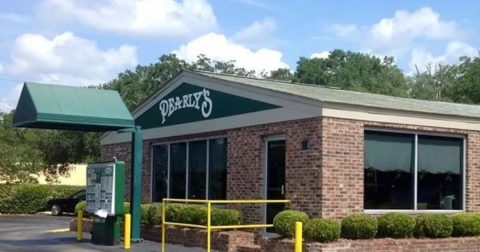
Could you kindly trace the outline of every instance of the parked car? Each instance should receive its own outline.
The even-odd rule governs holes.
[[[53,216],[59,216],[63,214],[64,213],[74,213],[75,211],[75,207],[80,201],[84,201],[86,198],[86,190],[84,189],[78,191],[66,198],[62,198],[54,199],[49,200],[47,204]]]

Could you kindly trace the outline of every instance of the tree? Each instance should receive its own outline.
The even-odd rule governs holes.
[[[278,68],[280,69],[270,71],[270,74],[265,74],[265,72],[262,76],[262,78],[274,80],[277,80],[290,82],[292,81],[294,76],[290,70],[291,69],[285,68]]]
[[[459,63],[456,68],[455,75],[455,81],[450,88],[449,93],[449,97],[453,102],[466,103],[480,104],[480,53],[475,57],[471,57],[465,56],[459,58]]]
[[[402,71],[395,65],[393,57],[386,57],[382,59],[371,55],[357,52],[339,50],[335,50],[330,53],[329,58],[309,58],[301,57],[298,62],[293,81],[297,82],[329,86],[339,87],[343,89],[398,96],[408,96],[406,82]]]
[[[13,113],[6,114],[0,111],[0,179],[8,183],[23,182],[30,182],[35,181],[31,174],[38,174],[45,168],[39,148],[32,148],[37,140],[35,132],[28,129],[14,128],[12,124],[13,120]]]
[[[420,72],[417,66],[415,74],[412,76],[407,77],[407,81],[409,88],[410,97],[420,99],[431,100],[448,101],[452,101],[452,89],[455,84],[457,75],[458,67],[453,65],[444,65],[440,64],[436,65],[429,64],[424,72]]]

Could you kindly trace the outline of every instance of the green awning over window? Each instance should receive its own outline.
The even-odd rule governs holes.
[[[89,131],[110,131],[127,128],[134,127],[134,121],[132,116],[117,91],[88,88],[31,83],[25,83],[14,115],[14,126],[19,127],[40,128],[74,130]]]

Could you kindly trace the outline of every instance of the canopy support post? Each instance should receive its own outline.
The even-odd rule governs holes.
[[[140,216],[142,196],[142,164],[143,142],[142,131],[140,126],[136,126],[132,134],[132,138],[131,177],[131,200],[130,209],[132,218],[131,227],[131,242],[142,242],[143,240],[140,233]]]

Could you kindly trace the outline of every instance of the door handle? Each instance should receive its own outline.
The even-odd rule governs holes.
[[[284,189],[285,189],[284,185],[282,185],[281,188],[281,195],[284,195],[285,193]]]

